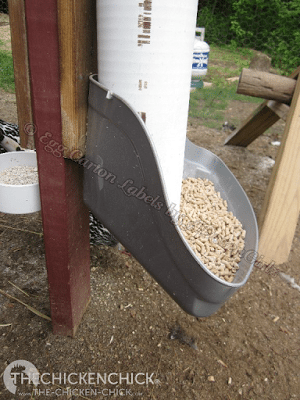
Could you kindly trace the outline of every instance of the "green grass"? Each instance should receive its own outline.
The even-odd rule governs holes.
[[[205,77],[205,81],[210,82],[216,84],[225,83],[228,78],[239,76],[243,68],[248,68],[252,59],[254,56],[254,51],[250,49],[242,48],[244,49],[237,49],[230,46],[221,46],[211,45],[210,50],[208,66],[208,72]]]
[[[236,94],[238,82],[228,82],[226,79],[239,76],[243,68],[248,68],[254,55],[254,51],[250,49],[237,49],[230,46],[219,46],[211,45],[209,58],[207,75],[202,79],[206,82],[212,83],[212,86],[198,89],[191,93],[190,99],[189,116],[190,117],[198,120],[199,124],[212,128],[219,129],[225,120],[225,111],[231,101],[235,100],[247,103],[260,103],[264,100],[253,97]],[[238,119],[230,122],[239,122]]]
[[[1,49],[0,52],[0,87],[6,91],[11,92],[11,93],[15,92],[14,74],[13,61],[12,54],[9,52]]]
[[[220,127],[225,120],[224,114],[230,102],[234,100],[249,103],[255,103],[260,104],[263,100],[258,98],[241,95],[236,93],[237,87],[237,83],[226,83],[222,84],[215,84],[211,87],[209,87],[198,89],[191,93],[190,100],[189,117],[198,119],[200,124],[211,128],[220,129]],[[233,120],[230,122],[237,122]]]
[[[248,67],[250,63],[252,58],[254,57],[255,53],[252,49],[244,48],[236,48],[230,45],[217,46],[212,44],[210,47],[211,49],[211,54],[212,60],[216,59],[224,62],[228,62],[239,68],[243,68]]]

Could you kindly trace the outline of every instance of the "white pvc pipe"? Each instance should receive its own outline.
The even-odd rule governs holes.
[[[159,158],[170,203],[174,203],[179,210],[187,123],[193,51],[198,0],[97,0],[98,67],[99,75],[99,81],[110,90],[123,98],[142,116],[148,128]]]

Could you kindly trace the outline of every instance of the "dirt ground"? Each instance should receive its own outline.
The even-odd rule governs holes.
[[[83,381],[75,385],[60,383],[58,377],[54,385],[38,385],[39,392],[34,392],[35,386],[19,383],[16,397],[8,392],[0,379],[0,399],[95,399],[114,398],[163,400],[167,399],[192,400],[300,400],[299,322],[300,292],[284,281],[278,273],[275,277],[255,267],[248,282],[212,316],[201,319],[188,315],[173,301],[132,257],[116,249],[95,247],[91,248],[91,278],[92,298],[75,338],[53,336],[49,321],[35,314],[23,305],[7,297],[3,293],[13,296],[50,317],[46,269],[40,212],[29,215],[14,215],[0,214],[0,289],[4,292],[0,293],[0,378],[9,364],[16,360],[25,360],[34,364],[41,374],[52,373],[57,377],[74,373],[127,374],[148,374],[151,378],[148,383],[143,381],[144,375],[140,375],[140,383],[99,384],[97,393],[88,390],[96,387]],[[195,120],[189,120],[188,136],[193,142],[210,150],[222,158],[239,180],[250,198],[257,216],[260,210],[278,147],[271,144],[282,135],[283,124],[279,122],[270,132],[259,138],[247,148],[235,148],[223,145],[227,132],[205,128]],[[300,233],[298,225],[289,262],[277,268],[292,277],[299,283]],[[18,122],[14,96],[0,91],[1,118],[11,122]],[[226,112],[226,119],[238,115],[244,120],[255,105],[232,101]],[[174,332],[178,326],[184,333],[178,336]],[[65,392],[68,386],[73,392]]]
[[[4,50],[11,51],[11,38],[10,31],[9,18],[7,14],[1,13],[0,14],[0,30],[1,34],[0,41],[1,39],[0,48]]]

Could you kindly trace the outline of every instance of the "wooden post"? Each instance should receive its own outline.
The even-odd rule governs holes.
[[[62,0],[58,0],[58,11],[60,50],[61,92],[62,124],[62,142],[65,147],[64,152],[64,156],[68,158],[79,159],[85,151],[87,113],[89,78],[90,73],[97,73],[97,40],[96,17],[96,0],[90,0],[70,1]]]
[[[300,147],[300,79],[298,78],[295,91],[286,123],[285,129],[281,144],[272,173],[259,220],[260,233],[259,254],[263,255],[266,262],[273,261],[277,263],[282,263],[287,262],[291,247],[299,215],[300,207],[300,159],[299,155]]]
[[[88,209],[83,205],[82,194],[82,169],[75,162],[63,159],[60,76],[59,28],[57,10],[57,0],[26,0],[25,4],[31,87],[34,122],[36,128],[35,139],[38,161],[46,260],[47,266],[53,330],[55,334],[69,335],[73,336],[90,299],[89,239]]]
[[[275,102],[275,104],[270,102],[267,100],[261,104],[248,119],[244,122],[242,126],[237,129],[231,134],[227,137],[224,144],[229,145],[236,145],[245,147],[249,145],[253,141],[262,134],[276,122],[284,115],[286,119],[287,109],[282,103]],[[290,78],[297,79],[300,72],[300,65],[290,76]]]
[[[28,61],[27,39],[25,17],[25,7],[24,0],[8,0],[11,32],[11,39],[14,68],[14,72],[18,120],[19,130],[21,141],[21,146],[25,148],[34,149],[34,129],[32,116],[30,80]]]
[[[272,109],[268,107],[268,101],[265,101],[249,116],[242,126],[232,132],[226,139],[224,145],[235,145],[239,146],[246,147],[262,134],[276,122],[281,118]]]
[[[290,107],[287,105],[273,100],[269,100],[267,103],[267,107],[273,111],[278,117],[284,121],[286,122]]]
[[[274,100],[283,103],[290,104],[295,88],[296,83],[294,79],[287,77],[265,72],[254,70],[244,68],[241,73],[239,82],[237,90],[237,93],[261,98],[265,99]]]

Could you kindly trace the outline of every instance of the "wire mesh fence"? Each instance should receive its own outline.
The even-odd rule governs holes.
[[[8,12],[8,1],[6,0],[0,0],[0,13],[4,13],[7,14]]]
[[[220,45],[230,45],[234,48],[249,48],[264,52],[272,58],[272,65],[280,69],[285,73],[289,73],[300,64],[300,53],[299,49],[300,29],[300,0],[199,0],[198,15],[197,25],[206,27],[206,37],[208,42]]]

